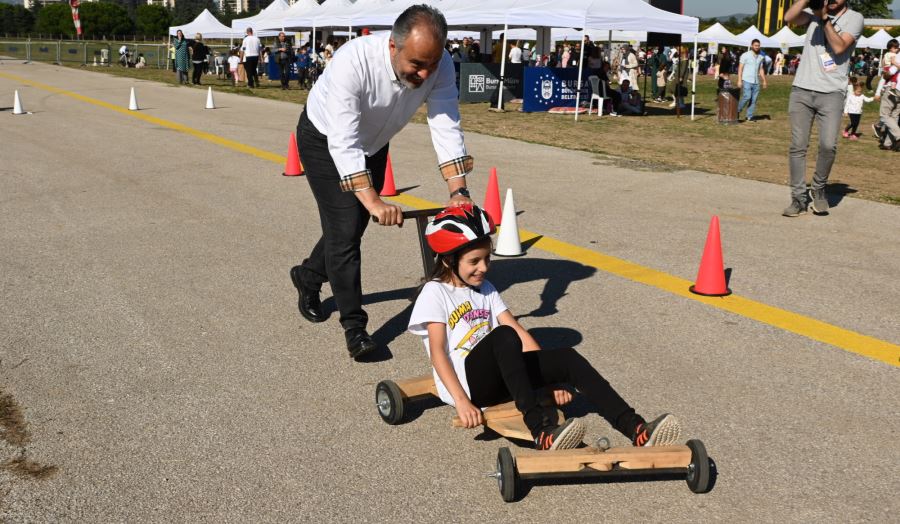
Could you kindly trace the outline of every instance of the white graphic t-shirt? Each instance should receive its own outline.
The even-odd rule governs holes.
[[[486,280],[478,290],[469,287],[457,288],[450,284],[433,281],[426,283],[415,303],[408,327],[410,332],[421,337],[430,360],[430,350],[427,329],[427,324],[433,322],[446,324],[446,337],[443,343],[454,369],[467,396],[471,397],[465,369],[465,359],[478,342],[499,324],[497,316],[508,309],[494,286]],[[436,372],[432,370],[440,399],[451,406],[455,405],[452,397]]]

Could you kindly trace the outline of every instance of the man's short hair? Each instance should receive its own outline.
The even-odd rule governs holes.
[[[253,34],[253,29],[251,27],[247,27],[245,33],[251,35]]]
[[[442,44],[446,41],[448,29],[446,20],[443,14],[436,8],[423,4],[409,6],[405,11],[403,11],[394,23],[392,29],[391,36],[397,49],[402,49],[406,38],[414,27],[423,26],[429,29],[432,33],[436,40]]]
[[[758,43],[761,43],[759,39],[754,39],[751,41],[751,45]]]

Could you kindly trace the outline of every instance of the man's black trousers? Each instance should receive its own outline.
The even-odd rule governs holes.
[[[287,60],[283,60],[279,65],[280,71],[280,78],[282,87],[287,88],[289,85],[289,78],[291,70],[291,62]]]
[[[340,322],[344,329],[366,328],[368,317],[362,306],[361,267],[360,245],[362,236],[370,220],[370,215],[353,192],[343,192],[339,186],[340,176],[328,149],[327,137],[318,131],[303,111],[297,129],[297,141],[305,174],[318,206],[322,234],[308,258],[302,262],[302,279],[305,286],[318,290],[325,282],[329,283],[340,314]],[[372,156],[366,158],[366,167],[370,170],[375,191],[380,192],[383,186],[388,149],[388,144]]]
[[[244,64],[247,80],[247,87],[259,87],[258,69],[259,57],[257,56],[245,56]]]

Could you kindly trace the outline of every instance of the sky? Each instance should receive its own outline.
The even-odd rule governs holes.
[[[757,12],[757,0],[684,0],[685,14],[705,18],[722,16],[740,13],[744,13],[748,14]],[[900,9],[900,0],[894,0],[890,8],[896,10]]]

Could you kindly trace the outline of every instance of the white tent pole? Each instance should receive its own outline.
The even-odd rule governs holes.
[[[606,59],[610,64],[611,66],[612,62],[611,58],[612,38],[612,30],[611,30],[609,31],[608,32],[608,43],[606,53]]]
[[[695,34],[694,43],[693,63],[692,64],[693,68],[692,77],[692,94],[691,101],[692,99],[691,110],[691,121],[693,121],[695,117],[696,84],[698,64],[697,59],[698,49],[698,36],[699,35]]]
[[[353,39],[353,36],[352,25],[349,25],[348,28],[348,41]]]
[[[502,105],[503,91],[506,60],[506,55],[508,24],[504,24],[504,29],[501,54],[501,60],[500,81],[498,95],[497,109],[500,110]]]
[[[584,37],[586,33],[586,28],[583,26],[581,37],[578,75],[576,82],[576,96],[575,117],[575,121],[578,121],[581,86],[581,81],[583,69],[584,49]],[[600,108],[600,112],[602,112],[602,108]]]
[[[312,27],[311,42],[311,52],[314,57],[317,55],[315,41],[316,36],[315,38],[316,27],[314,23]]]

